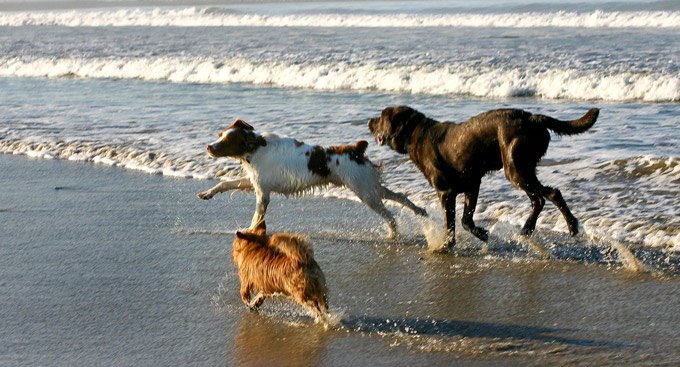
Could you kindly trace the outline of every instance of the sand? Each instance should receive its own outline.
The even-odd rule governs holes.
[[[213,182],[168,178],[91,164],[0,155],[0,365],[114,365],[118,366],[219,365],[259,366],[414,365],[540,365],[550,364],[625,365],[680,364],[680,283],[677,276],[633,273],[622,268],[564,260],[506,259],[490,255],[430,254],[416,221],[407,212],[399,213],[403,240],[391,243],[381,240],[386,230],[378,217],[362,205],[352,201],[318,197],[287,199],[275,196],[268,214],[268,228],[309,234],[329,284],[331,309],[345,318],[338,329],[327,331],[315,324],[303,309],[288,303],[267,301],[259,314],[247,311],[238,297],[238,278],[229,253],[234,230],[249,224],[255,200],[251,194],[224,195],[206,203],[195,198],[195,193],[211,186]]]

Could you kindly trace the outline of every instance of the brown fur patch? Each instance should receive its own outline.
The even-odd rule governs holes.
[[[327,154],[332,155],[342,155],[344,154],[348,156],[350,160],[352,160],[360,164],[365,164],[366,160],[364,155],[366,150],[368,146],[368,142],[364,140],[361,140],[352,145],[333,146],[326,149]]]

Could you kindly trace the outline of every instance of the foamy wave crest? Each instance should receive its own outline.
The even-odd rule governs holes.
[[[211,178],[224,173],[197,163],[189,159],[172,157],[167,154],[141,150],[130,146],[119,146],[85,142],[36,142],[0,140],[0,153],[20,154],[36,158],[91,162],[106,165],[141,171],[151,174],[160,174],[175,177],[204,179]]]
[[[227,10],[218,12],[213,8],[192,8],[139,8],[29,12],[8,12],[0,13],[0,26],[67,26],[71,27],[136,26],[163,27],[173,26],[186,27],[218,26],[225,27],[241,26],[262,27],[456,27],[503,27],[520,28],[543,27],[633,28],[680,28],[680,12],[669,11],[608,12],[599,10],[590,12],[534,12],[491,14],[469,13],[445,14],[307,14],[276,15],[256,14],[236,14]]]
[[[461,66],[419,66],[383,65],[369,62],[362,64],[289,63],[276,61],[255,61],[243,59],[216,60],[200,58],[64,59],[50,59],[44,58],[29,60],[14,58],[0,59],[0,77],[54,77],[109,78],[159,80],[183,83],[247,83],[319,90],[374,90],[392,92],[442,95],[447,94],[483,97],[506,97],[531,96],[552,99],[627,101],[641,100],[655,102],[680,101],[680,75],[664,74],[655,72],[641,73],[625,72],[609,74],[599,71],[559,70],[543,70],[500,68],[496,69]]]
[[[636,178],[643,179],[663,185],[669,183],[680,184],[680,160],[676,157],[664,157],[642,156],[616,160],[605,163],[598,168],[603,172],[613,175],[624,175]]]

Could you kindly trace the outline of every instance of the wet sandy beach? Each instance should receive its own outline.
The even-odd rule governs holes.
[[[358,202],[328,198],[274,198],[268,213],[268,229],[300,232],[309,235],[328,282],[331,309],[344,317],[339,329],[323,330],[301,309],[289,303],[268,300],[259,314],[247,311],[238,297],[238,278],[230,254],[234,230],[248,225],[254,205],[253,194],[224,195],[206,203],[195,198],[195,193],[209,187],[213,182],[169,178],[96,165],[0,155],[0,365],[154,365],[256,366],[437,365],[675,365],[680,364],[680,282],[675,274],[633,273],[616,264],[560,259],[552,260],[507,256],[500,245],[481,252],[477,243],[462,241],[459,253],[440,255],[428,253],[419,224],[406,211],[399,214],[402,239],[392,243],[382,240],[385,230],[379,218]]]

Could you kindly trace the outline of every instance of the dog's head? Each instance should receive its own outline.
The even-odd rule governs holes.
[[[209,154],[214,157],[231,157],[238,158],[254,152],[261,146],[266,146],[267,144],[265,139],[254,131],[253,127],[241,119],[236,119],[229,128],[223,130],[218,133],[218,139],[214,142],[208,145],[207,149]]]
[[[373,135],[377,143],[381,145],[388,145],[394,150],[403,154],[407,154],[407,144],[415,126],[425,119],[424,115],[411,107],[405,106],[394,106],[385,108],[381,113],[381,116],[377,118],[371,118],[368,122],[368,128]]]

